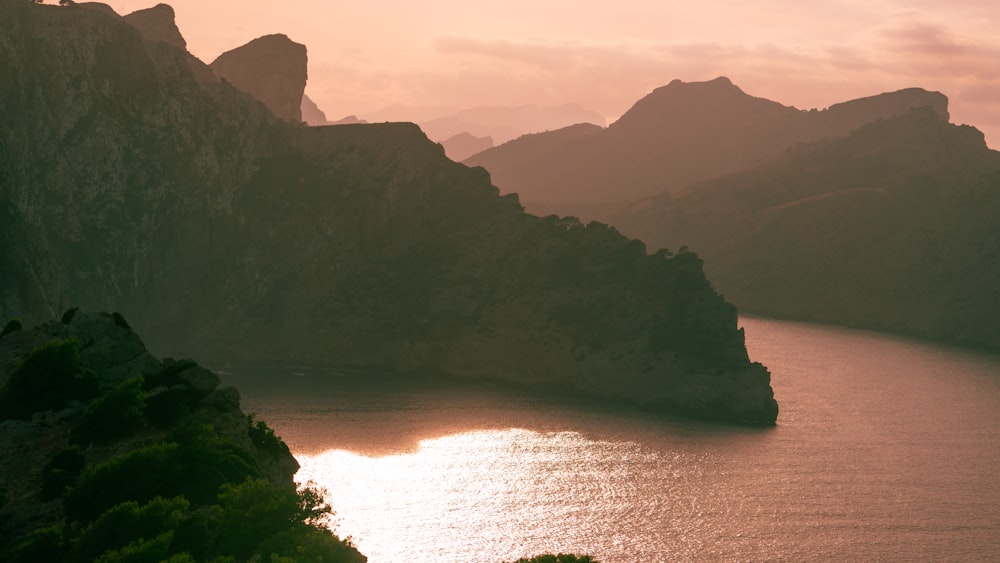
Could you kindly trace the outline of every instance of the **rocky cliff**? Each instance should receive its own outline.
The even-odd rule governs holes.
[[[157,4],[156,6],[146,9],[136,11],[124,16],[125,20],[139,31],[149,41],[160,41],[180,49],[186,49],[187,44],[176,24],[173,8],[165,4]]]
[[[212,362],[305,362],[387,366],[415,376],[430,372],[552,386],[663,410],[758,423],[772,423],[778,413],[765,367],[749,361],[734,309],[716,293],[703,274],[699,258],[689,253],[647,255],[644,246],[601,224],[526,215],[515,197],[500,197],[484,171],[454,163],[412,123],[308,128],[286,123],[227,83],[196,81],[183,51],[161,42],[149,42],[120,19],[96,11],[0,0],[0,74],[11,78],[0,83],[0,270],[0,316],[49,319],[71,304],[123,311],[161,354],[185,353]]]
[[[0,337],[0,557],[7,561],[78,561],[131,556],[140,560],[205,560],[229,555],[242,559],[272,553],[312,560],[365,561],[358,552],[290,509],[308,497],[296,495],[293,477],[299,466],[284,443],[265,425],[241,411],[239,393],[232,387],[220,388],[218,376],[190,361],[159,360],[151,355],[120,314],[86,314],[73,309],[57,320],[23,331],[10,324]],[[242,505],[240,495],[255,495],[256,509]],[[228,521],[238,516],[247,534]]]
[[[275,115],[287,121],[297,123],[302,121],[301,105],[307,78],[307,55],[305,46],[294,42],[282,34],[272,34],[255,39],[245,45],[223,53],[209,65],[219,77],[227,80],[238,89],[249,94],[266,105]]]

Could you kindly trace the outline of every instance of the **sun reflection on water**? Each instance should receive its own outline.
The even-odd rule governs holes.
[[[556,551],[594,554],[608,547],[595,544],[595,538],[614,536],[616,527],[660,513],[666,508],[658,505],[670,493],[660,488],[657,495],[647,495],[638,490],[636,483],[648,483],[654,474],[661,488],[684,479],[694,460],[674,465],[631,442],[592,441],[575,432],[537,432],[520,429],[469,432],[421,441],[416,452],[368,458],[342,449],[297,457],[302,467],[296,477],[302,482],[314,481],[327,489],[337,515],[336,532],[350,536],[373,563],[405,561],[497,561]],[[629,537],[629,530],[621,528],[622,540]]]

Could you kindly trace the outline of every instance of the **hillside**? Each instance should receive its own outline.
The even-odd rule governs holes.
[[[844,138],[802,146],[753,170],[694,185],[683,194],[665,194],[628,204],[609,217],[613,224],[654,247],[687,245],[704,257],[707,272],[721,292],[745,311],[769,316],[825,322],[889,331],[1000,351],[1000,288],[1000,153],[988,149],[979,130],[950,124],[938,113],[926,108],[870,124]]]
[[[56,320],[25,330],[7,323],[0,339],[0,559],[14,563],[69,561],[147,561],[274,560],[362,562],[367,559],[324,528],[329,509],[316,489],[297,489],[292,477],[299,467],[286,445],[268,426],[241,411],[239,393],[232,387],[220,388],[218,376],[189,360],[155,359],[120,314],[85,314],[74,309]]]
[[[288,362],[385,366],[417,377],[426,372],[503,380],[624,401],[652,409],[747,422],[773,423],[778,412],[766,369],[748,358],[734,308],[718,295],[704,276],[698,256],[688,253],[646,255],[644,246],[603,225],[526,215],[515,197],[500,197],[485,172],[454,163],[412,123],[310,127],[286,122],[225,82],[197,81],[183,49],[161,42],[149,42],[116,15],[79,4],[61,7],[0,0],[0,76],[0,165],[0,316],[33,322],[55,317],[70,304],[123,312],[146,336],[151,348],[162,354],[184,353],[208,362]]]

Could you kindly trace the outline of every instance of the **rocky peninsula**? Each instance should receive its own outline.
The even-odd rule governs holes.
[[[644,245],[603,224],[526,214],[515,195],[501,197],[486,171],[453,162],[412,123],[309,127],[286,121],[227,82],[207,80],[179,45],[149,39],[111,11],[82,5],[48,6],[17,0],[0,0],[0,76],[0,191],[0,316],[41,323],[71,306],[123,312],[159,355],[189,355],[210,365],[228,362],[285,362],[385,367],[416,377],[431,373],[558,388],[663,411],[756,424],[774,424],[778,409],[765,367],[749,359],[735,309],[712,288],[696,255],[685,251],[648,253]]]

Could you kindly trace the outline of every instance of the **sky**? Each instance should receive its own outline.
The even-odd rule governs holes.
[[[332,120],[351,115],[379,114],[417,121],[476,106],[557,105],[574,102],[614,120],[646,94],[672,80],[699,81],[726,75],[747,93],[803,109],[822,108],[842,101],[915,86],[947,94],[953,122],[977,127],[984,132],[991,147],[1000,148],[1000,5],[996,0],[829,0],[822,2],[780,0],[675,2],[670,0],[506,0],[502,2],[370,0],[287,0],[283,2],[256,0],[172,0],[178,25],[193,54],[206,62],[263,34],[283,33],[308,47],[309,77],[306,92]],[[124,0],[108,2],[120,15],[151,6],[151,2]],[[378,111],[389,106],[408,106],[410,110]]]

